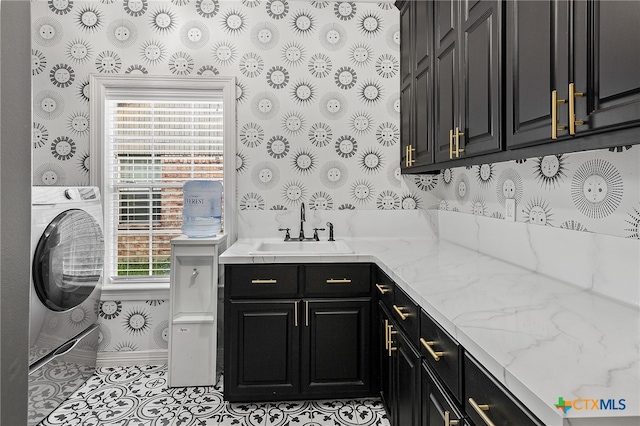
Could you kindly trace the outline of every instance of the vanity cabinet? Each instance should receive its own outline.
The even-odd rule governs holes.
[[[218,255],[221,247],[226,241],[226,235],[196,239],[181,236],[171,240],[170,313],[168,356],[168,383],[169,387],[215,385],[217,381],[217,334],[218,270]]]
[[[309,398],[342,398],[366,396],[375,393],[376,358],[371,354],[373,317],[371,306],[371,264],[307,265],[285,264],[281,265],[225,265],[225,307],[227,314],[225,324],[225,370],[224,395],[226,400],[237,401],[279,400]]]

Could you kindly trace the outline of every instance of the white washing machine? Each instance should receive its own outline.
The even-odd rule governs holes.
[[[103,278],[104,246],[102,207],[99,191],[96,187],[32,187],[31,266],[29,331],[30,335],[29,368],[29,424],[36,424],[95,372],[98,341],[97,319]]]

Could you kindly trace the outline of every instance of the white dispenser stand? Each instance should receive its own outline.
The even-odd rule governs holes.
[[[219,278],[218,256],[225,247],[226,235],[221,235],[203,238],[189,238],[184,235],[171,240],[170,316],[170,325],[168,363],[168,383],[169,387],[194,386],[216,385],[217,323],[218,282]]]

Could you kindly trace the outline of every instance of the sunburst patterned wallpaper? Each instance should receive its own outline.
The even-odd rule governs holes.
[[[516,199],[516,221],[534,224],[639,239],[640,215],[640,149],[636,146],[627,146],[614,149],[548,156],[523,160],[442,170],[437,177],[439,184],[437,188],[439,209],[504,219],[506,199]],[[415,178],[434,183],[436,176]]]
[[[103,0],[99,1],[45,0],[32,3],[33,107],[33,180],[36,185],[87,185],[89,180],[89,119],[88,78],[91,73],[167,75],[233,75],[237,77],[237,155],[235,161],[238,180],[237,204],[240,210],[291,209],[303,201],[312,209],[405,209],[433,207],[436,199],[417,188],[411,178],[404,182],[399,173],[399,36],[398,11],[391,3],[266,0],[219,1],[215,0]]]
[[[215,0],[104,0],[98,1],[42,0],[32,3],[33,145],[33,177],[35,185],[87,185],[89,180],[89,130],[88,77],[90,73],[137,73],[163,75],[233,75],[237,76],[238,132],[236,167],[238,179],[237,203],[240,209],[291,209],[303,200],[313,209],[442,209],[503,219],[506,198],[516,199],[517,221],[639,239],[640,209],[640,150],[637,146],[443,170],[439,175],[399,176],[399,109],[398,12],[388,3],[264,0],[219,1]],[[168,308],[167,301],[122,301],[104,301],[100,305],[100,351],[143,351],[167,348]]]

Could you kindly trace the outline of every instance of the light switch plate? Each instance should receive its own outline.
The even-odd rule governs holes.
[[[505,200],[505,220],[512,222],[515,222],[516,210],[516,204],[515,202],[516,200],[512,198],[509,198]]]

